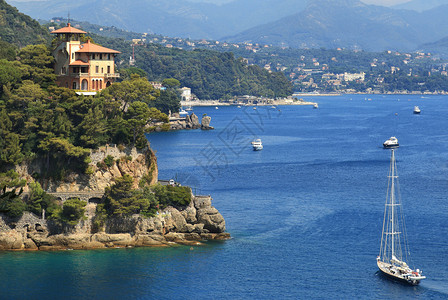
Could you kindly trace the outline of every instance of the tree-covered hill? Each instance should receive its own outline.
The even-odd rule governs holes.
[[[0,0],[0,40],[17,45],[19,47],[23,47],[30,44],[35,44],[44,43],[50,40],[50,34],[36,21],[30,17],[24,14],[19,12],[16,8],[9,5],[4,0]]]
[[[284,97],[292,94],[292,85],[283,73],[278,72],[271,73],[258,66],[250,66],[243,58],[235,58],[234,53],[197,49],[190,51],[174,48],[170,48],[157,44],[143,44],[135,47],[136,66],[144,70],[147,74],[149,80],[161,80],[165,78],[174,78],[180,81],[181,85],[189,87],[201,99],[217,99],[234,96],[247,95],[279,97]],[[129,41],[118,39],[111,39],[94,35],[95,40],[105,46],[121,51],[123,60],[121,66],[125,67],[129,63],[124,59],[132,55],[132,48]]]

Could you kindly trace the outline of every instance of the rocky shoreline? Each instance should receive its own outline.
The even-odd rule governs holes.
[[[199,122],[199,120],[198,116],[193,113],[190,115],[188,115],[184,117],[180,117],[178,114],[174,114],[176,115],[170,119],[170,130],[174,130],[195,129],[208,130],[212,130],[214,129],[211,125],[210,127],[211,117],[209,116],[204,115],[201,120],[201,122]]]
[[[221,214],[212,205],[210,196],[195,196],[187,207],[181,208],[168,207],[158,212],[155,217],[147,218],[140,215],[135,215],[128,217],[118,217],[107,220],[101,230],[94,229],[96,203],[89,203],[86,210],[87,219],[72,227],[58,225],[49,220],[42,219],[31,213],[27,212],[20,218],[16,220],[10,219],[4,215],[0,215],[0,250],[27,250],[31,251],[44,250],[93,249],[124,247],[141,247],[145,246],[162,247],[177,245],[197,245],[206,240],[225,240],[230,238],[230,234],[225,232],[225,221]]]

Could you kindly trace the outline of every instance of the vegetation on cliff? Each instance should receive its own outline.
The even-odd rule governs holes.
[[[55,83],[55,76],[52,67],[53,58],[45,45],[29,45],[19,51],[13,46],[0,50],[0,172],[4,172],[0,178],[0,211],[12,217],[20,216],[25,209],[40,214],[45,208],[48,217],[70,224],[78,220],[79,208],[76,203],[66,203],[67,207],[56,207],[53,200],[37,188],[30,187],[32,192],[27,203],[21,201],[21,189],[25,183],[17,180],[16,175],[12,171],[16,165],[23,163],[41,165],[40,173],[31,174],[37,182],[48,179],[63,180],[72,172],[80,174],[92,172],[89,167],[91,151],[105,144],[132,145],[138,148],[147,147],[146,132],[150,129],[149,124],[155,122],[168,122],[168,117],[156,108],[160,94],[146,79],[134,74],[127,80],[113,85],[94,97],[78,96],[73,90],[57,87]]]

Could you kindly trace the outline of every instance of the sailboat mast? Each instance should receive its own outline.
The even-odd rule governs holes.
[[[395,237],[394,224],[395,220],[394,219],[394,201],[395,193],[394,189],[395,177],[395,164],[394,151],[392,148],[391,153],[391,181],[392,179],[391,186],[391,192],[390,196],[391,204],[391,228],[392,250],[391,255],[392,253],[392,258],[394,257],[395,247],[394,243],[395,241]]]

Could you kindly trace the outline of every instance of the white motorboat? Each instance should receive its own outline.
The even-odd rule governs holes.
[[[398,148],[399,146],[398,139],[395,137],[393,136],[391,137],[383,143],[383,147],[386,148]]]
[[[377,258],[377,264],[379,269],[383,274],[392,279],[414,285],[418,285],[422,279],[426,278],[419,269],[413,269],[406,263],[410,261],[410,254],[409,247],[407,243],[407,237],[399,190],[397,169],[394,150],[392,148],[391,153],[391,161],[390,163],[388,189],[384,214],[381,244],[380,248],[380,252]]]
[[[255,151],[258,151],[263,149],[263,147],[261,139],[257,139],[251,142],[251,143],[253,147],[254,152]]]
[[[418,106],[414,106],[414,108],[413,113],[416,114],[420,114],[421,112],[420,108]]]
[[[313,108],[317,109],[318,108],[318,104],[316,103],[314,103]]]
[[[186,111],[193,111],[193,110],[192,106],[188,106],[185,110]]]
[[[181,116],[185,116],[188,115],[188,112],[186,111],[182,108],[179,112],[180,117]]]

